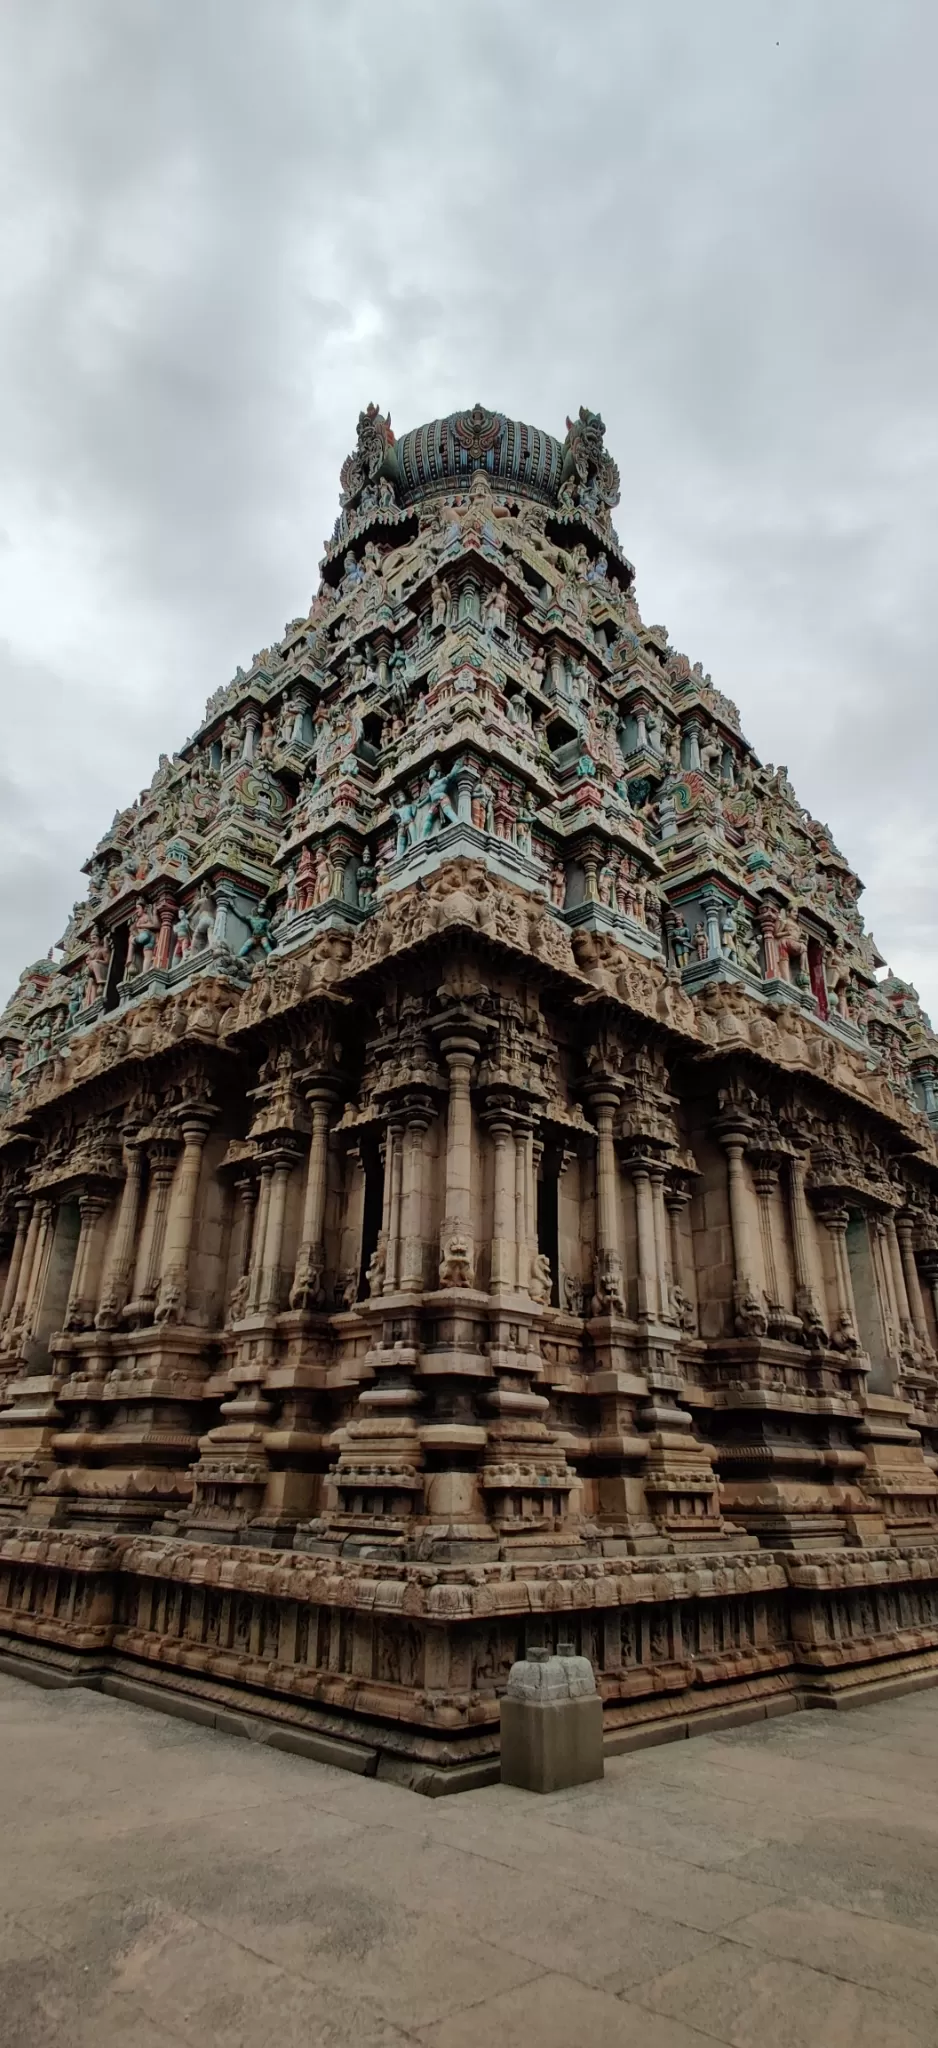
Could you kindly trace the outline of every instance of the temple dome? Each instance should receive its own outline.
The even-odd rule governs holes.
[[[452,489],[469,482],[475,471],[485,471],[492,483],[551,503],[556,502],[563,466],[563,444],[554,436],[477,404],[468,410],[454,413],[411,430],[396,441],[386,457],[385,472],[395,483],[401,503],[413,502],[438,489]]]

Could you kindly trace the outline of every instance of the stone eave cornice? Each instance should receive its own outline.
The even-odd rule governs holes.
[[[845,1104],[855,1114],[859,1109],[889,1141],[927,1168],[938,1168],[938,1150],[934,1135],[910,1110],[903,1116],[901,1103],[878,1077],[851,1069],[849,1054],[843,1048],[844,1058],[828,1072],[821,1072],[806,1054],[800,1057],[796,1051],[770,1052],[740,1029],[735,1035],[701,1042],[696,1057],[704,1064],[732,1061],[737,1071],[740,1056],[757,1062],[763,1073],[797,1079],[810,1088],[817,1103],[826,1105],[828,1113],[843,1114]],[[825,1039],[828,1046],[834,1044],[815,1022],[813,1028],[815,1045]],[[806,1017],[802,1020],[810,1032],[813,1021]],[[699,1013],[702,1007],[698,997],[696,1004]]]
[[[725,709],[708,701],[706,694],[696,687],[690,692],[681,690],[680,685],[672,683],[664,670],[665,680],[671,692],[671,707],[682,726],[695,717],[702,723],[715,724],[725,735],[728,743],[735,742],[735,750],[750,758],[754,767],[762,767],[759,759],[751,745]]]
[[[453,719],[448,730],[443,722],[436,727],[428,719],[411,751],[397,758],[382,776],[375,794],[379,800],[378,824],[399,779],[424,771],[435,761],[463,751],[491,757],[497,745],[504,758],[504,774],[526,781],[538,794],[542,807],[556,798],[556,785],[535,759],[512,748],[506,728],[487,724],[484,715]],[[458,691],[452,703],[458,706],[460,695]]]
[[[596,836],[627,849],[637,857],[649,874],[657,879],[664,878],[666,873],[658,850],[643,836],[637,819],[630,826],[627,813],[622,819],[611,819],[604,809],[585,812],[568,821],[554,812],[550,819],[544,821],[565,845],[567,851],[575,857],[579,843]]]
[[[330,567],[361,539],[367,538],[372,529],[393,527],[417,523],[418,515],[416,503],[403,505],[389,505],[363,510],[349,519],[345,530],[325,543],[319,566],[322,572]],[[343,513],[339,520],[347,519],[347,514]]]
[[[233,984],[216,975],[190,985],[186,990],[146,997],[138,1004],[112,1012],[33,1070],[29,1085],[18,1094],[0,1125],[0,1149],[9,1135],[34,1135],[45,1111],[64,1102],[84,1113],[96,1102],[102,1081],[120,1077],[120,1088],[131,1087],[154,1071],[167,1077],[182,1061],[222,1054],[221,1025],[226,1009],[236,1002],[243,984]]]
[[[600,549],[626,571],[628,579],[626,591],[634,584],[635,574],[634,566],[626,555],[611,524],[605,525],[596,520],[581,507],[570,509],[552,506],[548,510],[545,525],[559,529],[561,536],[559,544],[564,545],[563,537],[569,530],[579,528],[599,544]],[[574,542],[577,537],[574,530]]]
[[[347,1007],[359,991],[408,958],[429,957],[450,939],[534,973],[537,979],[562,991],[578,1010],[602,1006],[653,1030],[706,1064],[748,1057],[769,1076],[797,1078],[809,1086],[816,1100],[860,1111],[927,1176],[938,1166],[935,1135],[895,1101],[878,1076],[858,1072],[859,1058],[831,1041],[835,1056],[824,1074],[810,1058],[810,1046],[826,1040],[822,1028],[799,1014],[798,1041],[769,1051],[749,1034],[760,1007],[745,997],[731,1033],[712,1039],[702,1029],[707,1006],[694,1002],[660,966],[640,959],[607,935],[578,934],[578,960],[557,920],[518,891],[491,889],[530,914],[533,907],[546,937],[532,942],[519,926],[509,934],[478,926],[472,905],[462,912],[443,891],[441,922],[433,924],[431,891],[408,891],[430,915],[423,927],[404,928],[397,898],[387,923],[388,945],[362,960],[360,944],[344,934],[324,933],[311,947],[278,961],[244,991],[216,978],[115,1014],[86,1037],[85,1065],[69,1073],[69,1060],[44,1062],[59,1074],[37,1073],[49,1083],[16,1100],[0,1129],[0,1149],[5,1154],[30,1146],[67,1101],[72,1113],[122,1098],[140,1081],[170,1077],[193,1060],[222,1059],[258,1031],[266,1041],[275,1022],[292,1042],[302,1043],[306,1021],[323,1008]],[[552,930],[565,960],[537,951]]]
[[[235,694],[203,720],[180,750],[180,757],[185,760],[190,759],[216,738],[220,738],[227,721],[237,711],[242,713],[252,703],[261,717],[273,690],[277,671],[255,671],[241,681]],[[262,689],[260,685],[262,674],[267,687]]]
[[[29,1191],[35,1195],[53,1194],[59,1198],[70,1192],[76,1193],[94,1187],[103,1191],[112,1189],[124,1177],[119,1147],[114,1146],[108,1154],[100,1153],[83,1156],[79,1151],[63,1162],[56,1161],[46,1164],[40,1161],[28,1176]]]
[[[686,897],[698,894],[702,890],[713,889],[726,892],[735,900],[743,897],[750,908],[757,909],[762,892],[742,872],[742,865],[731,857],[716,859],[712,849],[681,848],[679,841],[666,842],[667,851],[660,865],[668,898],[679,907]],[[676,865],[671,855],[683,852],[688,856],[686,864]]]
[[[620,715],[630,709],[632,698],[647,699],[672,719],[676,716],[666,679],[660,670],[653,671],[636,661],[626,670],[614,669],[606,679],[606,686]],[[661,765],[667,770],[669,764],[664,758]]]
[[[199,862],[185,881],[177,884],[180,893],[187,898],[197,893],[202,884],[209,883],[213,888],[224,883],[248,893],[257,893],[259,900],[278,884],[278,879],[273,860],[276,847],[272,845],[270,862],[255,858],[238,849],[237,854],[227,839],[217,848],[206,841],[201,850]]]
[[[353,1010],[356,992],[347,992],[335,983],[331,982],[293,995],[293,999],[254,1015],[247,1000],[239,1008],[224,1033],[222,1047],[238,1050],[259,1036],[265,1045],[269,1041],[271,1024],[276,1027],[278,1042],[302,1049],[309,1026],[314,1020],[335,1013],[337,1017]],[[336,1069],[336,1086],[345,1085],[344,1072]]]

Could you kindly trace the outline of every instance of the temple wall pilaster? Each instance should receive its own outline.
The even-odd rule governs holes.
[[[293,1152],[280,1152],[273,1157],[270,1179],[270,1190],[266,1210],[264,1242],[262,1252],[257,1304],[258,1312],[275,1316],[281,1309],[284,1283],[284,1253],[289,1185],[296,1162]]]
[[[805,1189],[806,1163],[802,1153],[790,1155],[788,1166],[788,1188],[794,1271],[794,1307],[810,1340],[824,1337],[824,1327],[819,1290],[819,1269],[813,1222]]]
[[[890,1211],[885,1219],[885,1248],[892,1288],[892,1294],[898,1329],[898,1339],[901,1350],[913,1349],[913,1325],[905,1271],[894,1213]]]
[[[152,1320],[160,1281],[170,1190],[176,1169],[178,1143],[176,1139],[161,1137],[146,1143],[147,1187],[143,1222],[134,1274],[133,1300],[126,1307],[127,1317],[143,1324]]]
[[[699,1319],[699,1308],[693,1239],[689,1217],[691,1194],[687,1187],[673,1185],[666,1188],[664,1197],[669,1226],[672,1282],[674,1288],[679,1319],[684,1327],[695,1330]]]
[[[70,1286],[65,1311],[64,1326],[69,1332],[88,1328],[94,1319],[100,1284],[100,1273],[103,1250],[101,1226],[109,1207],[109,1196],[103,1191],[85,1190],[78,1197],[80,1225]]]
[[[758,1224],[755,1193],[748,1173],[745,1155],[749,1137],[748,1129],[730,1124],[720,1128],[719,1136],[726,1156],[727,1191],[734,1269],[733,1304],[736,1328],[739,1335],[762,1335],[768,1325],[764,1305],[765,1295],[758,1244]]]
[[[860,1342],[859,1323],[847,1250],[847,1233],[849,1222],[849,1213],[845,1207],[829,1205],[823,1209],[821,1219],[829,1241],[833,1294],[832,1340],[840,1346],[847,1348]]]
[[[36,1230],[27,1272],[20,1319],[19,1342],[20,1356],[25,1357],[36,1333],[45,1291],[51,1256],[56,1217],[56,1205],[51,1201],[40,1196],[36,1205]]]
[[[290,1297],[291,1306],[310,1308],[320,1305],[325,1299],[324,1279],[326,1266],[325,1227],[329,1156],[328,1147],[330,1118],[333,1106],[332,1092],[314,1087],[309,1094],[311,1133],[300,1229],[300,1243]]]
[[[634,1192],[636,1227],[636,1269],[634,1287],[636,1312],[640,1322],[656,1320],[660,1313],[659,1243],[651,1167],[648,1160],[637,1158],[626,1163]]]
[[[8,1327],[15,1314],[28,1238],[34,1211],[34,1203],[26,1196],[16,1202],[16,1232],[5,1282],[0,1315],[0,1348],[6,1348]]]
[[[596,1131],[595,1166],[595,1201],[596,1241],[594,1265],[594,1313],[601,1315],[611,1313],[624,1314],[626,1305],[625,1274],[619,1227],[619,1179],[614,1136],[614,1120],[620,1099],[618,1089],[601,1085],[590,1091],[590,1104]]]
[[[933,1360],[934,1356],[926,1315],[920,1279],[913,1246],[914,1220],[910,1215],[898,1217],[895,1225],[912,1326],[923,1356]]]
[[[473,1161],[474,1125],[471,1092],[471,1080],[478,1050],[477,1040],[466,1034],[446,1036],[441,1042],[448,1073],[449,1087],[447,1113],[443,1218],[440,1233],[439,1281],[441,1286],[454,1284],[471,1285],[475,1275],[475,1239],[473,1209]]]
[[[134,1135],[125,1139],[123,1147],[124,1179],[119,1197],[113,1229],[105,1258],[100,1296],[95,1321],[97,1327],[106,1330],[115,1327],[127,1299],[133,1268],[142,1202],[144,1155],[138,1136]]]
[[[514,1128],[509,1116],[496,1110],[490,1117],[489,1127],[493,1148],[492,1232],[490,1258],[490,1290],[496,1295],[512,1291],[515,1287],[517,1270],[515,1150]]]
[[[262,1156],[258,1171],[258,1190],[254,1220],[249,1281],[246,1307],[253,1313],[259,1310],[263,1285],[268,1216],[270,1207],[273,1176],[273,1159]]]
[[[247,1306],[247,1294],[250,1278],[254,1225],[258,1196],[258,1180],[255,1172],[246,1172],[239,1176],[234,1185],[234,1213],[229,1245],[229,1258],[226,1278],[228,1319],[233,1322],[241,1318]]]
[[[208,1112],[194,1110],[179,1117],[183,1146],[170,1192],[165,1227],[165,1236],[155,1317],[160,1322],[183,1322],[189,1303],[189,1273],[204,1148],[210,1125]]]

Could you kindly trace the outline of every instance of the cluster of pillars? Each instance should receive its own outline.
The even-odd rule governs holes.
[[[289,1185],[301,1155],[294,1139],[284,1136],[261,1152],[256,1174],[244,1174],[235,1185],[238,1201],[235,1267],[237,1278],[232,1304],[233,1318],[276,1314],[282,1309],[285,1286],[284,1254]],[[330,1124],[335,1098],[332,1089],[318,1083],[309,1088],[310,1133],[299,1244],[289,1292],[290,1307],[312,1309],[324,1302],[325,1249],[324,1240],[328,1176],[328,1151]]]
[[[510,1099],[492,1098],[484,1116],[493,1141],[494,1163],[490,1288],[494,1294],[528,1290],[537,1253],[536,1182],[538,1155],[532,1120]],[[381,1237],[385,1248],[383,1292],[417,1292],[438,1277],[426,1275],[423,1225],[425,1133],[435,1113],[431,1098],[411,1095],[390,1111],[386,1129]],[[447,1124],[440,1269],[446,1271],[447,1246],[461,1245],[465,1280],[474,1277],[474,1259],[471,1178],[473,1147],[471,1079],[478,1048],[471,1036],[456,1033],[443,1040],[441,1049],[448,1068]]]
[[[17,1203],[17,1228],[0,1311],[0,1348],[25,1360],[42,1317],[63,1209],[71,1198],[78,1207],[78,1228],[62,1325],[67,1330],[112,1329],[124,1318],[135,1323],[183,1319],[188,1303],[189,1269],[204,1145],[211,1122],[210,1112],[192,1109],[180,1116],[178,1137],[147,1140],[132,1132],[123,1145],[124,1177],[106,1253],[102,1261],[102,1225],[113,1204],[107,1184],[85,1186],[72,1197],[52,1198],[41,1193]],[[135,1274],[138,1284],[133,1300],[129,1299]]]
[[[762,1154],[756,1156],[753,1175],[758,1220],[753,1219],[750,1187],[744,1164],[750,1138],[745,1128],[728,1128],[719,1133],[726,1156],[729,1206],[735,1272],[739,1287],[759,1299],[763,1297],[769,1310],[782,1308],[775,1242],[774,1196],[780,1184],[784,1186],[790,1228],[796,1313],[826,1323],[817,1295],[811,1256],[811,1212],[806,1191],[806,1159],[796,1152],[783,1160]],[[934,1359],[913,1243],[914,1217],[889,1210],[868,1216],[872,1261],[888,1350]],[[817,1213],[829,1236],[837,1331],[859,1340],[859,1328],[847,1247],[848,1210],[838,1204],[825,1204]],[[761,1250],[761,1282],[756,1251],[756,1230]],[[935,1304],[938,1315],[938,1278],[936,1274]]]
[[[878,1280],[881,1300],[888,1329],[891,1323],[893,1338],[890,1348],[934,1364],[935,1354],[928,1328],[920,1278],[913,1248],[914,1223],[911,1216],[889,1211],[872,1219],[872,1235],[874,1258],[879,1267]]]
[[[728,1198],[736,1280],[739,1292],[764,1303],[770,1312],[783,1309],[775,1248],[775,1194],[783,1180],[782,1161],[765,1154],[757,1155],[754,1172],[758,1221],[753,1217],[749,1183],[744,1163],[751,1136],[745,1128],[724,1127],[719,1133],[727,1161]],[[824,1319],[818,1297],[811,1254],[812,1225],[805,1186],[806,1163],[802,1155],[792,1154],[785,1159],[784,1186],[788,1213],[793,1266],[795,1311],[804,1320],[823,1327]],[[838,1311],[842,1327],[856,1333],[856,1315],[845,1244],[835,1219],[829,1222]],[[757,1231],[763,1271],[761,1279],[756,1251]]]
[[[634,1187],[636,1224],[636,1301],[638,1321],[676,1321],[675,1288],[688,1299],[693,1299],[684,1266],[680,1219],[689,1196],[685,1189],[669,1181],[667,1165],[648,1148],[634,1146],[622,1164]],[[591,1105],[597,1133],[596,1168],[596,1229],[598,1262],[606,1273],[623,1273],[618,1224],[618,1161],[613,1125],[619,1102],[619,1092],[611,1086],[592,1092]]]
[[[7,1354],[25,1351],[35,1320],[36,1306],[42,1297],[45,1276],[50,1261],[57,1206],[51,1200],[38,1197],[21,1199],[16,1206],[17,1228],[0,1311],[0,1348]]]
[[[493,1224],[490,1266],[490,1289],[493,1294],[528,1291],[537,1250],[536,1219],[536,1160],[533,1127],[524,1117],[499,1105],[488,1111],[488,1127],[493,1138],[494,1157],[493,1180]]]
[[[189,1273],[205,1141],[211,1125],[211,1112],[196,1106],[179,1115],[177,1136],[149,1138],[131,1131],[123,1143],[124,1177],[105,1257],[101,1257],[102,1221],[112,1206],[106,1185],[87,1186],[77,1194],[78,1230],[64,1319],[65,1329],[113,1328],[124,1318],[138,1324],[183,1319],[189,1300]],[[719,1133],[726,1157],[730,1224],[737,1285],[771,1309],[782,1309],[775,1234],[777,1189],[783,1185],[790,1228],[796,1313],[826,1322],[816,1292],[804,1155],[756,1156],[751,1183],[744,1163],[751,1138],[744,1127],[727,1126]],[[509,1097],[490,1097],[484,1113],[494,1152],[491,1292],[528,1291],[537,1254],[536,1185],[538,1150],[532,1119]],[[425,1135],[435,1111],[431,1097],[413,1094],[390,1112],[386,1128],[382,1226],[385,1255],[383,1292],[419,1292],[427,1283],[423,1229]],[[283,1257],[289,1184],[300,1155],[286,1137],[261,1154],[258,1171],[239,1180],[235,1266],[239,1314],[277,1313],[284,1303]],[[675,1288],[690,1296],[679,1220],[689,1192],[670,1183],[665,1163],[637,1146],[622,1164],[634,1187],[637,1249],[637,1311],[640,1321],[675,1319]],[[888,1350],[928,1361],[935,1360],[914,1247],[914,1217],[888,1210],[869,1216],[870,1248]],[[15,1235],[0,1308],[0,1350],[25,1359],[42,1310],[57,1225],[57,1202],[41,1192],[17,1202]],[[472,1264],[471,1175],[473,1124],[470,1084],[477,1048],[471,1040],[456,1035],[442,1046],[449,1074],[443,1235],[463,1243]],[[309,1308],[322,1304],[329,1131],[335,1096],[327,1085],[313,1085],[309,1094],[311,1130],[299,1246],[289,1296],[291,1306]],[[613,1131],[618,1096],[612,1087],[595,1091],[597,1252],[609,1270],[622,1272],[617,1193],[619,1165]],[[847,1247],[848,1210],[828,1203],[818,1213],[829,1237],[837,1326],[841,1334],[860,1336]],[[938,1256],[931,1262],[930,1281],[938,1314]]]

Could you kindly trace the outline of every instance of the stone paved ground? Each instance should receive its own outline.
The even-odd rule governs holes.
[[[744,2048],[920,2048],[938,2041],[938,1690],[844,1714],[807,1713],[612,1760],[604,1784],[542,1799],[499,1787],[435,1802],[84,1692],[49,1694],[0,1677],[0,2040],[5,2048],[169,2048],[347,2048],[477,2048],[704,2048],[715,2041]]]

